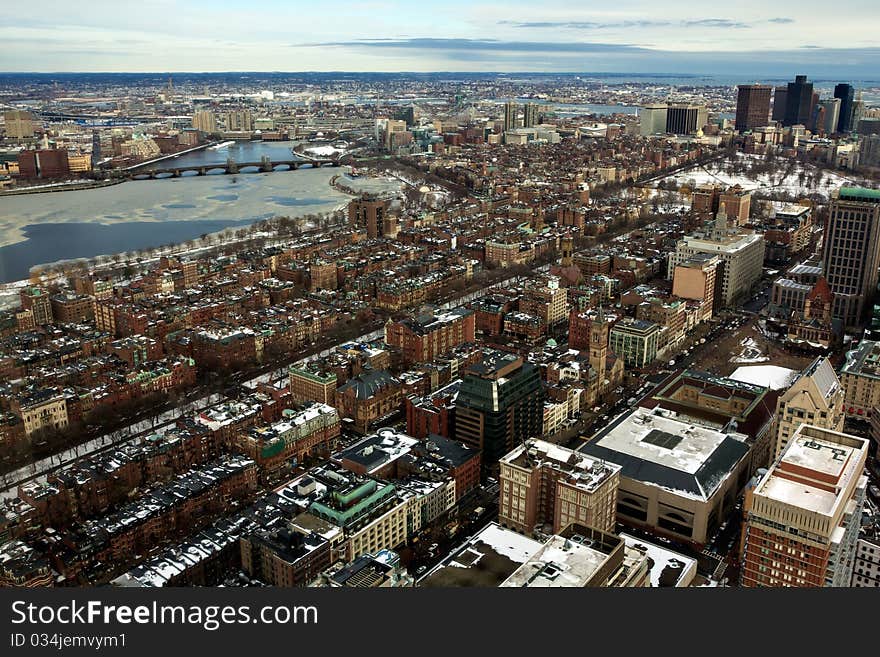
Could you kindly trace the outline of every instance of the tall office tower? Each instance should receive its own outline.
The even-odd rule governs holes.
[[[229,131],[253,131],[253,116],[250,110],[235,110],[226,113],[225,121],[226,123],[226,129]]]
[[[201,132],[208,133],[213,133],[217,131],[216,118],[214,112],[206,110],[202,110],[194,112],[192,119],[192,127]]]
[[[523,127],[532,127],[538,124],[538,113],[539,107],[537,103],[525,103],[523,107],[524,116]]]
[[[855,187],[843,187],[832,196],[825,230],[823,258],[824,275],[834,295],[833,318],[841,320],[847,330],[857,330],[866,309],[870,306],[878,281],[878,267],[880,263],[880,191]]]
[[[504,132],[517,128],[517,104],[513,101],[505,103],[504,109]]]
[[[844,390],[828,358],[817,358],[803,371],[785,393],[778,398],[776,409],[776,442],[774,452],[774,460],[779,458],[785,450],[800,424],[808,424],[834,431],[842,431],[844,426]]]
[[[36,125],[35,117],[30,112],[21,110],[13,110],[4,112],[4,116],[6,135],[8,139],[28,139],[33,138]]]
[[[865,105],[862,99],[862,93],[860,89],[857,99],[853,101],[852,109],[850,117],[851,131],[856,132],[859,130],[859,125],[864,115],[865,109]]]
[[[770,102],[772,88],[768,85],[752,84],[754,85],[739,85],[738,90],[735,124],[735,129],[740,132],[767,125],[770,117]]]
[[[834,98],[840,99],[839,121],[836,128],[836,132],[849,132],[852,128],[852,111],[854,99],[854,90],[851,84],[841,83],[835,86],[834,91]]]
[[[482,451],[482,463],[485,469],[496,467],[502,456],[527,439],[541,436],[542,431],[544,394],[538,369],[518,355],[492,350],[484,350],[482,361],[468,367],[465,371],[456,401],[456,421],[455,438],[471,447]]]
[[[811,118],[811,107],[813,103],[813,84],[807,81],[806,75],[797,75],[794,82],[788,83],[787,88],[785,117],[783,121],[784,126],[801,125],[808,126]]]
[[[93,130],[92,135],[91,167],[94,171],[98,168],[102,159],[101,140],[100,134],[98,130]]]
[[[666,132],[674,134],[692,134],[703,128],[708,121],[708,111],[706,107],[702,105],[676,104],[668,104]]]
[[[772,115],[772,121],[784,122],[787,104],[787,86],[778,86],[774,88]]]
[[[798,427],[785,451],[753,488],[746,491],[744,510],[746,517],[742,532],[742,555],[741,586],[748,587],[841,587],[850,585],[868,479],[863,473],[870,441],[866,439],[805,424]]]
[[[663,134],[666,132],[668,108],[666,103],[659,104],[647,105],[639,109],[640,129],[641,136],[648,136],[656,134]]]
[[[817,130],[821,128],[828,135],[838,132],[838,127],[840,123],[840,113],[842,104],[841,100],[837,98],[821,100],[819,106],[824,109],[824,119],[822,125],[816,125]]]

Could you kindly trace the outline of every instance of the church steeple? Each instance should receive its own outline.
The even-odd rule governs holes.
[[[609,327],[608,323],[605,319],[603,307],[600,303],[596,318],[592,320],[590,327],[590,340],[589,359],[591,368],[594,370],[601,381],[605,375],[607,357],[609,334]]]

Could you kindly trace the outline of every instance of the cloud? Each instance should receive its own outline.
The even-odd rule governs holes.
[[[747,29],[763,23],[782,24],[795,23],[794,19],[781,17],[769,19],[765,21],[745,21],[717,18],[696,19],[675,21],[663,20],[650,20],[598,21],[517,21],[507,20],[497,21],[498,25],[527,29],[566,29],[589,30],[670,27],[689,28],[693,27],[733,29]]]
[[[506,41],[490,39],[444,38],[429,38],[392,39],[366,39],[306,44],[292,44],[292,47],[355,47],[375,49],[403,49],[461,51],[495,51],[595,53],[604,52],[650,52],[650,50],[633,45],[585,42],[552,42]]]

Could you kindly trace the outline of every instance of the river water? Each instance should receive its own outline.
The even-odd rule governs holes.
[[[331,211],[346,204],[352,198],[329,185],[333,175],[344,174],[345,168],[305,168],[300,170],[230,175],[215,175],[132,181],[96,189],[9,196],[0,197],[0,283],[26,279],[32,266],[66,259],[85,258],[166,245],[191,239],[232,226],[242,226],[275,216],[300,216]],[[359,177],[345,182],[346,186],[365,191],[379,192],[398,190],[401,183],[392,179]],[[264,153],[273,156],[274,143],[269,151],[255,147],[253,155],[257,161]]]

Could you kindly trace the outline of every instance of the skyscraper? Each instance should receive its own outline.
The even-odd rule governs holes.
[[[777,86],[774,90],[772,114],[772,121],[784,122],[787,104],[787,86]]]
[[[865,105],[861,97],[861,91],[859,91],[858,97],[853,102],[850,118],[850,130],[854,132],[859,130],[859,125],[864,115]]]
[[[807,81],[806,75],[797,75],[794,82],[788,83],[787,88],[785,117],[783,121],[783,126],[802,125],[809,125],[811,117],[811,108],[813,104],[813,84]]]
[[[744,506],[746,520],[743,526],[741,584],[745,587],[835,587],[849,586],[854,561],[868,478],[863,474],[869,443],[866,439],[806,424],[798,427],[785,451],[751,491],[747,489]]]
[[[703,128],[708,123],[708,109],[703,105],[675,104],[668,104],[666,132],[674,134],[692,134]]]
[[[767,125],[770,115],[771,86],[766,85],[754,84],[752,85],[739,85],[738,90],[735,124],[736,130],[741,132],[756,127]]]
[[[819,106],[824,108],[824,115],[822,125],[816,124],[816,130],[822,129],[827,134],[831,134],[839,131],[838,127],[840,124],[841,99],[836,98],[821,100]]]
[[[208,133],[213,133],[217,131],[216,117],[213,111],[201,110],[195,112],[192,118],[192,127],[201,132]]]
[[[668,108],[667,103],[647,105],[639,109],[640,129],[640,135],[647,136],[657,134],[664,134],[666,131]]]
[[[835,86],[834,91],[834,98],[841,99],[838,122],[836,132],[849,132],[852,128],[852,113],[854,97],[854,89],[850,84],[840,83]]]
[[[538,124],[538,109],[539,107],[537,103],[525,103],[523,107],[524,116],[523,127],[532,127]]]
[[[517,104],[513,101],[505,103],[504,109],[504,132],[517,128]]]
[[[485,349],[482,361],[468,367],[463,377],[456,403],[456,421],[455,438],[471,447],[481,450],[483,467],[496,466],[501,457],[526,439],[541,436],[543,420],[543,390],[539,372],[533,364],[514,354]]]
[[[847,329],[857,329],[877,286],[880,261],[880,191],[853,187],[842,187],[832,198],[825,232],[823,259],[824,275],[834,295],[833,317],[842,321]]]

